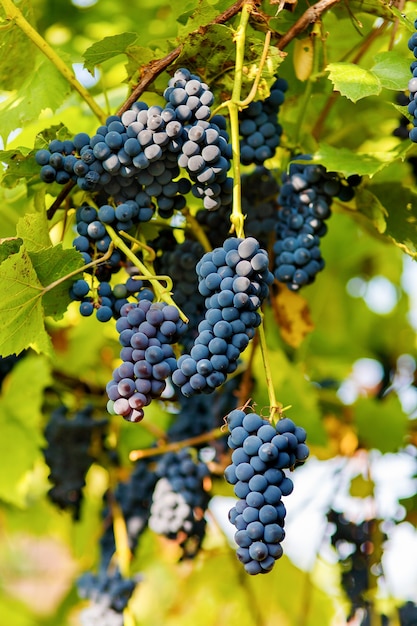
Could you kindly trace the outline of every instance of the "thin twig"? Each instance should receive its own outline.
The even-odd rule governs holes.
[[[56,212],[60,207],[62,203],[68,195],[76,183],[71,179],[63,188],[47,211],[46,215],[48,220],[51,220],[54,216]]]
[[[157,447],[136,450],[132,450],[129,455],[129,460],[134,461],[144,458],[164,454],[171,451],[177,451],[183,448],[196,445],[215,439],[220,438],[225,435],[225,433],[222,428],[217,428],[197,436],[178,441],[167,443]]]
[[[290,29],[281,38],[277,44],[277,49],[282,50],[296,37],[302,32],[308,28],[308,26],[312,24],[318,20],[322,14],[334,5],[340,2],[342,0],[320,0],[320,1],[308,8]]]

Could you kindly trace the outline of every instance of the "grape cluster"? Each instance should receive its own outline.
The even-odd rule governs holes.
[[[83,190],[99,193],[106,198],[101,208],[101,221],[126,230],[135,223],[149,221],[157,208],[161,218],[168,218],[185,206],[185,195],[191,190],[191,181],[186,177],[181,177],[181,167],[191,177],[193,194],[202,199],[205,208],[212,209],[231,202],[232,179],[227,176],[231,157],[231,148],[224,118],[218,115],[208,122],[214,98],[206,83],[186,69],[179,69],[169,81],[164,93],[165,106],[150,106],[139,100],[120,116],[114,115],[107,118],[106,123],[98,128],[92,137],[85,133],[79,133],[71,140],[50,142],[48,149],[38,150],[35,155],[36,162],[41,166],[40,175],[43,182],[65,184],[72,180]]]
[[[91,604],[81,612],[80,617],[83,626],[95,626],[98,624],[108,626],[123,626],[123,612],[127,605],[141,577],[129,578],[125,578],[120,574],[119,570],[115,570],[111,575],[107,572],[101,572],[97,575],[90,572],[84,573],[77,581],[77,586],[78,592],[81,598],[90,600]]]
[[[180,545],[184,548],[186,556],[191,557],[195,555],[199,548],[204,535],[206,522],[204,515],[209,500],[209,496],[203,485],[204,478],[209,474],[207,466],[203,463],[194,459],[190,449],[183,448],[177,452],[167,452],[158,464],[155,471],[158,478],[153,494],[149,522],[149,527],[158,534],[162,534],[171,539],[180,539]]]
[[[75,413],[72,419],[67,417],[68,409],[65,405],[53,411],[43,433],[47,442],[47,447],[43,450],[46,463],[50,469],[49,479],[54,485],[48,492],[49,499],[63,509],[71,509],[74,519],[79,519],[82,496],[82,490],[85,484],[85,477],[89,468],[96,458],[91,449],[92,442],[95,435],[102,437],[104,427],[109,423],[107,419],[96,420],[92,416],[92,407],[89,406]]]
[[[408,39],[408,47],[410,51],[412,51],[416,60],[411,63],[410,69],[412,76],[408,84],[409,95],[408,112],[414,118],[412,119],[413,127],[409,133],[409,137],[412,142],[417,142],[417,32]],[[417,18],[414,22],[414,28],[417,30]]]
[[[176,307],[162,302],[152,303],[147,300],[142,300],[137,303],[129,303],[122,306],[116,325],[122,347],[120,354],[122,364],[113,371],[113,379],[105,386],[109,398],[108,409],[111,414],[122,415],[128,422],[139,422],[144,416],[143,407],[149,405],[152,399],[160,397],[166,386],[166,380],[176,368],[177,361],[171,344],[176,342],[184,326]]]
[[[340,512],[330,509],[327,514],[327,518],[334,528],[331,537],[331,543],[335,548],[342,564],[341,575],[341,583],[350,601],[350,608],[348,620],[352,618],[359,607],[366,611],[370,608],[368,596],[369,585],[371,576],[376,574],[381,567],[376,550],[377,546],[386,540],[386,535],[379,530],[379,520],[371,519],[356,523],[350,521]],[[369,560],[372,553],[373,572],[371,572]],[[346,549],[347,545],[350,549],[347,557]]]
[[[292,493],[293,484],[290,478],[286,476],[283,470],[291,468],[304,462],[310,453],[306,443],[306,433],[304,429],[295,425],[293,421],[287,418],[280,419],[275,427],[267,420],[254,413],[246,413],[235,408],[227,417],[229,432],[228,445],[233,451],[231,464],[226,467],[224,475],[227,481],[234,486],[234,493],[239,499],[235,506],[229,511],[229,519],[237,529],[234,537],[238,546],[237,557],[242,562],[247,573],[252,575],[269,572],[283,553],[281,543],[285,537],[284,522],[286,510],[281,498]]]
[[[198,328],[198,334],[189,355],[184,353],[178,360],[178,367],[172,375],[172,380],[186,397],[198,393],[210,393],[225,382],[227,375],[235,371],[239,357],[255,334],[255,328],[260,325],[261,319],[258,310],[268,294],[273,277],[268,268],[268,255],[260,246],[256,239],[249,237],[245,239],[231,237],[225,241],[223,246],[203,255],[196,267],[199,279],[199,291],[205,298],[206,313]]]
[[[282,184],[278,198],[280,209],[276,226],[277,239],[274,245],[274,273],[277,280],[286,284],[289,289],[296,291],[303,286],[313,282],[318,272],[323,269],[324,263],[320,249],[320,241],[327,231],[325,221],[330,217],[332,199],[336,196],[346,202],[354,197],[353,186],[359,182],[359,177],[352,177],[345,182],[336,173],[328,172],[322,165],[297,163],[297,159],[310,160],[312,156],[302,155],[290,164],[289,172],[282,175]]]
[[[55,140],[49,144],[49,149],[38,150],[34,158],[41,167],[40,175],[43,182],[57,182],[63,184],[72,179],[83,191],[99,191],[114,199],[117,204],[124,204],[126,200],[133,200],[137,205],[136,209],[138,221],[148,221],[153,212],[151,198],[154,197],[159,209],[167,216],[172,215],[173,209],[181,209],[186,204],[182,195],[190,190],[190,182],[184,178],[174,181],[180,174],[177,162],[181,141],[182,125],[175,122],[175,112],[156,105],[151,107],[139,101],[120,116],[114,115],[107,118],[106,123],[98,128],[92,137],[85,133],[78,133],[72,141],[60,142]]]
[[[179,244],[175,239],[172,249],[164,249],[162,255],[157,257],[154,263],[155,271],[163,275],[168,274],[173,282],[173,299],[189,320],[186,328],[181,337],[181,342],[186,351],[190,349],[197,335],[198,324],[204,314],[204,297],[198,292],[198,279],[195,269],[204,252],[202,245],[198,242],[188,239]]]
[[[241,136],[240,149],[240,157],[242,164],[247,165],[253,164],[261,165],[268,159],[274,156],[275,151],[280,143],[282,132],[282,128],[277,119],[280,106],[283,104],[288,86],[287,82],[281,78],[277,78],[271,87],[269,96],[264,100],[252,101],[246,108],[239,112],[239,131]]]

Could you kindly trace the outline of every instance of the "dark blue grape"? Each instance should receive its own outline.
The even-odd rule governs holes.
[[[225,469],[225,479],[233,485],[234,494],[240,499],[229,513],[229,520],[236,526],[235,540],[238,545],[237,558],[244,563],[246,572],[253,575],[270,571],[276,560],[282,556],[282,548],[280,544],[285,536],[283,528],[286,511],[281,499],[292,492],[293,484],[280,468],[289,468],[291,463],[290,450],[299,451],[300,459],[304,460],[305,452],[305,431],[288,418],[280,419],[275,427],[257,414],[235,410],[229,414],[227,420],[230,432],[228,442],[233,451],[231,464]],[[278,447],[274,445],[273,440],[282,440],[285,445]],[[292,453],[296,464],[297,456]]]

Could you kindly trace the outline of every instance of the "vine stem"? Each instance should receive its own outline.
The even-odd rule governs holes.
[[[264,325],[264,318],[262,313],[262,319],[261,323],[258,329],[259,341],[262,357],[264,368],[269,400],[270,410],[270,420],[274,422],[276,414],[280,415],[283,407],[278,403],[276,399],[270,363],[268,353]]]
[[[51,62],[64,77],[74,90],[76,90],[100,121],[101,123],[105,123],[107,115],[96,102],[85,87],[78,81],[73,73],[39,33],[32,27],[12,0],[0,0],[8,19],[14,22],[24,33],[41,51]]]
[[[310,6],[288,31],[281,38],[277,44],[278,50],[283,50],[287,45],[310,25],[318,20],[323,13],[334,5],[340,2],[342,0],[320,0],[315,5]]]
[[[51,220],[54,216],[56,212],[60,207],[63,202],[70,192],[71,190],[76,184],[74,180],[70,180],[63,188],[47,211],[46,214],[48,220]]]
[[[171,451],[177,451],[185,447],[192,446],[225,436],[222,426],[197,436],[173,442],[167,443],[157,447],[142,449],[132,450],[129,455],[129,459],[132,461],[136,461],[143,458],[164,454]]]
[[[144,252],[146,251],[146,252],[148,256],[148,260],[151,262],[155,260],[156,256],[156,254],[154,250],[144,242],[141,241],[133,237],[128,233],[124,231],[121,230],[120,233],[125,239],[127,239],[136,245]]]
[[[241,206],[241,189],[240,156],[239,123],[238,117],[243,75],[243,69],[245,54],[245,48],[246,30],[253,5],[252,1],[244,2],[241,13],[239,25],[235,34],[236,50],[234,82],[233,86],[232,97],[226,104],[229,114],[231,133],[232,157],[233,179],[233,208],[230,216],[230,220],[235,230],[237,237],[244,238],[244,217]]]
[[[265,40],[263,49],[259,64],[258,70],[256,74],[254,82],[248,95],[244,100],[239,102],[240,107],[246,107],[255,98],[261,77],[262,72],[267,56],[271,39],[271,31],[267,31],[265,36]]]
[[[130,261],[142,272],[143,276],[141,278],[151,281],[156,295],[158,299],[163,301],[170,305],[174,306],[178,309],[181,319],[186,323],[188,323],[188,319],[171,297],[172,281],[169,276],[156,275],[152,273],[144,263],[143,264],[110,225],[106,225],[106,230],[110,236],[115,246],[126,254]],[[166,288],[163,287],[160,282],[161,279],[167,282]]]

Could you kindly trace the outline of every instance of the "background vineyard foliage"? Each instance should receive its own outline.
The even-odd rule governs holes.
[[[384,533],[404,524],[415,541],[415,492],[393,489],[404,507],[386,511],[375,486],[374,464],[406,449],[414,474],[416,396],[414,382],[416,348],[414,260],[417,246],[415,178],[412,165],[417,150],[408,139],[393,134],[404,111],[396,97],[407,88],[412,55],[406,46],[416,15],[415,2],[335,2],[314,25],[306,26],[280,53],[279,42],[309,7],[303,0],[285,4],[260,2],[247,30],[243,95],[248,94],[261,55],[267,23],[274,32],[257,97],[265,98],[276,71],[290,84],[279,117],[285,133],[277,155],[266,163],[279,179],[294,152],[310,153],[329,170],[364,176],[353,202],[335,201],[321,250],[327,266],[314,283],[295,295],[280,289],[274,307],[266,312],[267,339],[276,395],[291,417],[307,430],[312,459],[297,473],[296,490],[322,467],[329,487],[337,474],[353,499],[345,501],[344,515],[356,523],[367,517],[385,518]],[[77,255],[71,248],[73,217],[65,223],[60,209],[48,224],[44,216],[60,189],[41,184],[33,152],[55,137],[68,138],[79,132],[94,133],[98,123],[89,108],[20,29],[8,24],[0,1],[0,131],[4,146],[1,157],[4,167],[1,187],[0,344],[2,357],[31,348],[4,378],[0,399],[0,616],[14,626],[75,626],[83,604],[75,590],[75,578],[97,564],[102,502],[110,477],[104,460],[98,458],[88,472],[80,521],[48,502],[48,471],[42,455],[43,431],[52,410],[64,402],[72,411],[90,401],[99,417],[106,416],[105,388],[119,351],[114,323],[101,324],[94,318],[80,318],[75,303],[67,307],[66,286],[52,291],[34,311],[27,300],[39,288],[36,275],[29,278],[32,290],[19,300],[19,287],[9,287],[13,269],[4,265],[8,255],[18,252],[20,239],[47,267],[43,276],[47,285],[77,266]],[[337,501],[331,496],[312,513],[308,502],[323,497],[316,480],[292,516],[304,557],[292,547],[266,577],[246,577],[213,511],[203,550],[194,561],[178,562],[178,549],[149,531],[142,538],[131,569],[144,575],[131,602],[137,625],[218,624],[305,626],[344,624],[348,604],[340,583],[341,566],[328,544],[330,531],[324,517]],[[234,33],[240,14],[223,25],[212,22],[233,3],[227,0],[174,3],[150,0],[80,2],[23,0],[14,4],[68,65],[86,66],[96,77],[88,89],[103,109],[114,114],[138,82],[143,66],[182,45],[180,57],[139,96],[149,104],[161,103],[161,94],[176,67],[187,67],[201,75],[214,92],[217,104],[230,97],[234,78]],[[129,452],[154,444],[153,430],[126,423],[115,415],[109,443],[120,458],[119,480],[131,472]],[[381,581],[373,572],[368,598],[374,617],[384,613],[397,625],[395,607],[409,600],[417,603],[417,595]],[[259,352],[252,362],[253,400],[264,413],[269,401]],[[360,359],[381,364],[381,379],[368,385],[365,378],[351,378]],[[144,421],[165,429],[173,418],[160,402],[147,407]],[[232,488],[219,478],[213,482],[212,495],[232,497]],[[69,209],[82,201],[83,193],[76,189],[63,206]],[[377,307],[390,289],[393,295],[385,310]],[[383,538],[374,536],[375,547],[382,550]],[[319,535],[307,532],[318,521]],[[197,200],[191,199],[191,211],[199,208]],[[300,537],[311,538],[310,548]]]

